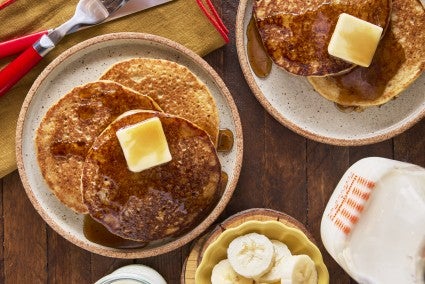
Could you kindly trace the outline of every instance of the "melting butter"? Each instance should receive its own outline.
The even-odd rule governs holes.
[[[172,158],[160,119],[158,117],[154,117],[130,126],[118,130],[116,134],[124,154],[129,170],[133,172],[140,172],[147,169],[169,162]]]
[[[348,14],[342,13],[339,18],[329,44],[328,47],[328,53],[331,55],[352,63],[365,67],[368,67],[371,63],[383,31],[383,28]]]

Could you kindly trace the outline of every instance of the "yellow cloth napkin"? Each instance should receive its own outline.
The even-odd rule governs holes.
[[[48,54],[43,60],[12,89],[5,96],[0,98],[0,178],[16,169],[15,150],[15,133],[17,118],[23,101],[31,85],[46,65],[66,49],[89,38],[103,34],[117,32],[144,32],[159,35],[176,41],[191,49],[202,56],[224,45],[225,41],[217,30],[208,19],[198,5],[196,0],[175,0],[146,10],[66,36],[55,49]],[[45,0],[41,1],[23,0],[16,0],[15,2],[0,11],[0,22],[2,26],[0,30],[0,42],[9,39],[31,33],[56,27],[70,18],[73,14],[78,0]],[[10,57],[0,60],[0,66],[2,67],[14,58]]]

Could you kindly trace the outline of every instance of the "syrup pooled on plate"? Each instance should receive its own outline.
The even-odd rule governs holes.
[[[227,152],[231,151],[232,148],[234,143],[234,137],[232,131],[228,129],[220,129],[219,132],[218,142],[217,149],[218,152]]]
[[[88,240],[97,244],[113,248],[122,249],[128,249],[141,248],[145,247],[148,243],[141,242],[125,239],[113,234],[107,230],[104,226],[96,221],[89,215],[84,215],[83,230],[84,235]]]
[[[269,75],[272,66],[272,62],[267,53],[264,47],[253,17],[252,17],[248,25],[246,34],[247,38],[247,52],[250,65],[254,73],[259,77],[263,78]]]
[[[266,51],[276,65],[293,74],[304,76],[323,76],[337,74],[352,68],[353,64],[331,56],[328,52],[328,46],[340,14],[346,13],[381,27],[386,28],[390,15],[391,5],[389,0],[365,0],[361,2],[352,3],[348,0],[340,1],[254,1],[253,12],[257,27]]]
[[[384,38],[381,42],[370,66],[366,68],[364,67],[356,67],[351,71],[343,75],[334,77],[335,82],[339,86],[341,91],[340,96],[344,102],[360,98],[370,100],[374,100],[382,96],[390,81],[395,76],[407,58],[403,48],[394,36],[391,30],[388,30]]]

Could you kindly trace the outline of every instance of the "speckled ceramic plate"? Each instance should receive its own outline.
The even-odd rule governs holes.
[[[73,243],[92,252],[108,256],[122,258],[139,258],[153,256],[173,250],[189,242],[211,225],[227,204],[234,190],[239,176],[242,160],[242,133],[239,115],[235,104],[226,86],[214,70],[200,57],[186,48],[172,41],[156,36],[137,33],[120,33],[101,36],[83,42],[67,50],[53,61],[40,75],[34,83],[25,100],[19,117],[17,129],[17,162],[20,175],[27,194],[36,209],[44,219],[54,230]],[[75,213],[63,205],[50,191],[42,176],[36,159],[34,138],[37,127],[50,106],[74,87],[92,81],[96,81],[99,77],[108,67],[116,62],[135,57],[147,57],[171,60],[186,66],[202,80],[208,87],[216,101],[219,110],[220,128],[226,128],[232,131],[235,138],[234,145],[231,151],[227,153],[219,153],[219,158],[222,165],[222,170],[228,174],[228,182],[221,199],[213,210],[196,228],[179,238],[138,249],[115,249],[96,244],[86,239],[83,233],[83,216]]]
[[[273,65],[271,73],[264,79],[257,77],[253,72],[249,64],[246,49],[246,29],[252,14],[252,0],[241,0],[238,9],[236,24],[236,41],[239,60],[245,77],[252,91],[264,108],[276,119],[281,123],[297,133],[313,140],[325,143],[339,145],[361,145],[374,143],[388,139],[403,132],[425,116],[425,76],[423,75],[419,78],[398,98],[387,103],[380,107],[371,107],[360,113],[355,112],[349,113],[342,112],[331,102],[325,99],[316,92],[305,78],[289,74]]]

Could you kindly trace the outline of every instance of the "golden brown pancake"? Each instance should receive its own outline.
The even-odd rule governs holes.
[[[160,110],[157,104],[150,98],[113,82],[103,81],[98,81],[74,88],[71,92],[67,94],[48,110],[37,130],[35,139],[38,161],[43,176],[50,188],[60,201],[70,208],[79,213],[87,213],[87,209],[82,200],[80,182],[83,163],[87,152],[90,148],[94,140],[117,116],[130,109],[141,109]]]
[[[393,0],[393,7],[391,20],[389,28],[379,45],[372,62],[368,68],[357,67],[348,73],[340,76],[321,78],[309,78],[309,82],[312,84],[316,91],[326,98],[343,106],[354,106],[365,107],[383,104],[400,94],[404,90],[417,78],[421,75],[425,68],[425,11],[419,0]]]
[[[124,238],[145,242],[177,236],[194,227],[201,218],[206,216],[218,200],[221,175],[221,167],[213,144],[207,133],[188,120],[172,115],[158,112],[140,111],[124,115],[113,122],[97,137],[85,160],[82,177],[82,189],[84,201],[92,218],[101,223],[113,233]],[[158,117],[162,124],[172,158],[170,162],[136,173],[129,170],[115,131],[153,117]]]
[[[328,54],[328,45],[340,14],[345,13],[349,14],[385,28],[389,22],[391,7],[391,0],[361,0],[355,1],[345,0],[255,0],[253,7],[253,14],[266,51],[276,65],[296,75],[311,76],[323,76],[340,73],[349,70],[353,65]]]
[[[203,83],[187,68],[174,62],[160,59],[142,58],[135,58],[115,64],[106,73],[102,75],[101,79],[112,80],[137,91],[154,99],[165,112],[183,117],[196,124],[207,132],[216,146],[218,138],[219,122],[218,111],[214,99],[205,84]]]

